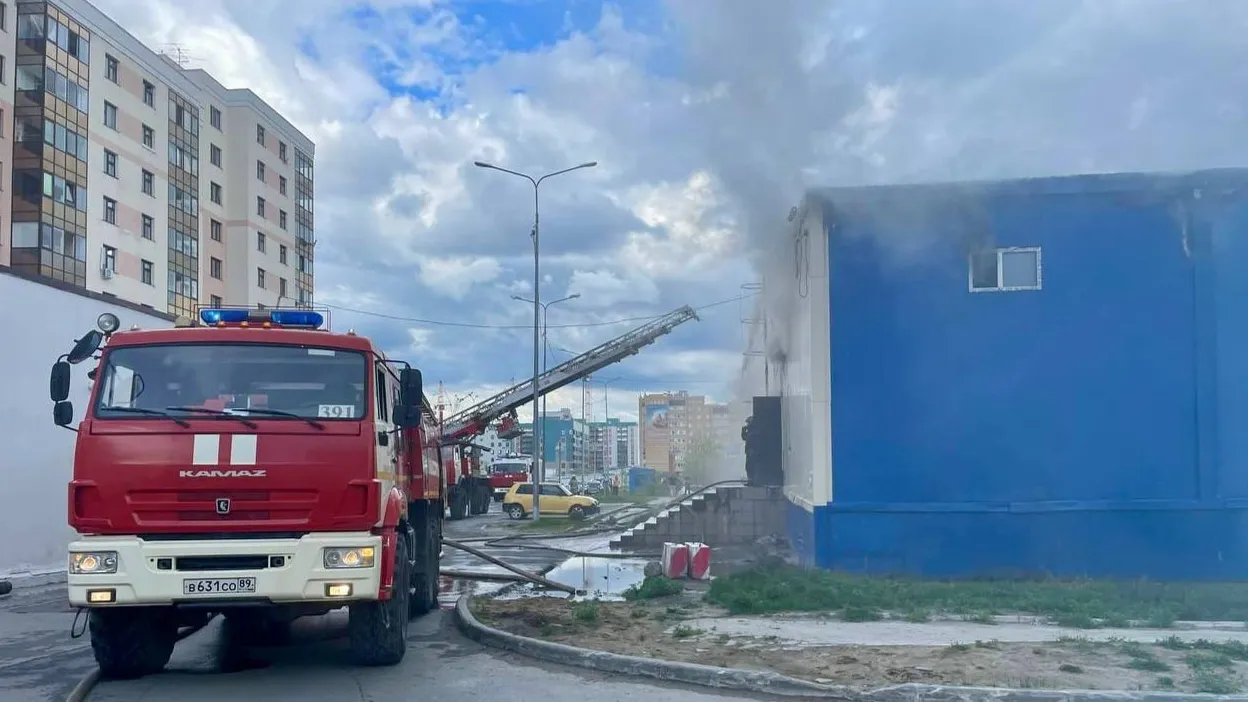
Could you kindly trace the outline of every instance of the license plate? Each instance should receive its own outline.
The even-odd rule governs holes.
[[[204,579],[190,579],[184,580],[184,594],[193,596],[202,595],[221,595],[252,594],[256,592],[256,578],[243,577],[241,578]]]

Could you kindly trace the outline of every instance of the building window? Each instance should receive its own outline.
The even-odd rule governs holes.
[[[222,222],[215,220],[210,220],[210,236],[213,241],[222,241]]]
[[[7,84],[7,70],[6,57],[0,54],[0,84]]]
[[[279,262],[284,265],[288,264],[287,263],[288,255],[288,251],[287,246],[283,244],[279,244]]]
[[[1040,247],[1012,247],[976,252],[969,257],[968,272],[969,288],[971,292],[1040,290],[1042,286],[1042,274],[1041,251]]]
[[[287,278],[279,278],[279,297],[287,297]]]
[[[117,221],[117,201],[111,198],[104,197],[104,220],[108,223],[116,225]]]
[[[106,101],[104,104],[104,119],[103,119],[105,126],[114,130],[118,129],[117,124],[118,111],[116,106]]]
[[[266,170],[265,164],[262,160],[258,160],[256,164],[256,175],[258,180],[263,181],[265,180]]]
[[[154,218],[145,214],[142,217],[142,235],[143,239],[154,240]]]
[[[256,201],[256,207],[257,215],[264,219],[266,212],[266,205],[264,197],[257,196]]]
[[[105,245],[103,248],[103,252],[102,269],[116,273],[116,258],[117,250],[113,247]]]
[[[282,209],[279,213],[279,225],[281,229],[286,230],[287,228],[287,212]]]
[[[257,232],[257,250],[260,252],[266,252],[266,238],[264,232]]]
[[[214,203],[219,205],[222,204],[222,189],[220,185],[214,182],[210,184],[210,200]]]
[[[265,270],[262,268],[257,268],[257,284],[259,288],[264,289],[265,287]]]
[[[210,305],[213,307],[221,307],[223,304],[223,300],[220,296],[216,295],[210,295]]]
[[[221,167],[222,163],[222,150],[216,145],[210,145],[210,160],[211,164],[217,167]]]
[[[266,143],[266,133],[265,129],[263,125],[257,124],[256,135],[256,139],[258,144],[264,146]]]
[[[104,172],[108,175],[115,178],[117,177],[118,155],[114,152],[105,149]]]
[[[119,62],[117,58],[106,54],[106,79],[114,83],[118,83],[119,79]]]
[[[221,130],[222,126],[222,114],[220,110],[214,106],[210,106],[210,125],[214,128]]]
[[[215,279],[222,279],[222,260],[214,257],[210,258],[210,265],[209,276]]]
[[[143,169],[142,174],[142,192],[150,196],[154,196],[154,173]]]
[[[146,125],[143,125],[142,130],[142,140],[144,146],[150,149],[154,149],[155,137],[154,129]]]
[[[0,2],[0,30],[8,31],[7,16],[7,10],[8,8],[7,3]]]
[[[284,163],[288,163],[287,145],[284,141],[279,141],[279,159]]]
[[[149,106],[154,106],[155,90],[155,86],[150,82],[145,80],[143,83],[143,102]]]
[[[287,178],[284,176],[279,176],[279,192],[283,195],[287,195]]]
[[[141,282],[148,285],[153,285],[154,269],[153,262],[146,260],[141,260]]]

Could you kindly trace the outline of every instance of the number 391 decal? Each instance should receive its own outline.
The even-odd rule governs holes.
[[[318,406],[318,418],[351,418],[355,416],[355,407],[352,405],[327,405],[323,404]]]

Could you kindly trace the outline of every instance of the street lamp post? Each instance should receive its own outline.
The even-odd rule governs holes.
[[[539,386],[540,366],[539,332],[540,294],[539,242],[540,232],[540,218],[539,191],[541,183],[549,178],[576,170],[596,167],[597,161],[588,162],[546,174],[536,178],[526,174],[481,161],[475,161],[474,166],[481,168],[494,170],[524,179],[532,183],[534,199],[534,217],[531,235],[533,243],[534,283],[533,358],[533,431],[535,448],[537,444],[537,427],[540,395]],[[544,477],[539,463],[535,462],[533,509],[533,520],[537,522],[540,518],[539,500],[541,484]]]
[[[543,374],[547,369],[548,363],[547,359],[549,347],[548,340],[548,313],[549,307],[559,303],[580,298],[579,292],[547,303],[537,303],[541,309],[541,343],[542,347],[541,368]],[[543,427],[539,453],[539,445],[535,439],[535,461],[540,460],[543,465],[541,473],[544,477],[545,454],[544,450],[545,446],[544,421],[547,407],[546,396],[542,395],[540,404]],[[511,295],[513,300],[529,303],[533,303],[533,300],[517,295]],[[537,421],[535,418],[534,426],[535,438],[537,430],[536,425]]]

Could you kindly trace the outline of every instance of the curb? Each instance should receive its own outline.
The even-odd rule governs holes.
[[[1054,690],[928,685],[910,683],[861,691],[843,686],[819,684],[771,672],[727,668],[625,655],[587,649],[522,636],[483,625],[470,611],[471,594],[464,594],[458,600],[454,611],[458,628],[471,639],[481,644],[549,662],[613,673],[646,677],[707,687],[762,693],[784,697],[835,699],[851,702],[1248,702],[1248,694],[1224,695],[1138,691]]]
[[[101,675],[99,667],[95,667],[80,680],[66,698],[66,702],[85,702],[89,697],[92,691],[100,680]]]
[[[725,668],[679,662],[674,662],[596,651],[524,637],[489,627],[478,621],[469,609],[471,595],[465,594],[458,599],[455,610],[456,620],[462,633],[479,643],[550,662],[608,672],[636,675],[703,686],[753,691],[788,697],[823,697],[849,700],[857,696],[854,692],[844,688],[822,685],[787,677],[776,673]]]

